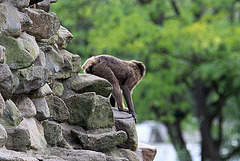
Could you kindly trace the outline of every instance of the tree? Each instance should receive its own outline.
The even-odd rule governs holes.
[[[78,0],[74,0],[70,2],[64,1],[60,1],[53,6],[53,10],[57,12],[62,23],[66,27],[75,35],[75,42],[69,46],[69,50],[85,59],[91,56],[105,53],[113,55],[123,59],[136,59],[144,62],[147,68],[147,73],[144,79],[136,88],[133,94],[133,97],[139,120],[153,119],[163,121],[168,128],[171,139],[177,151],[180,160],[192,160],[186,147],[186,143],[182,136],[183,130],[182,124],[187,116],[194,116],[198,121],[199,130],[201,134],[202,160],[227,160],[234,157],[237,157],[240,150],[239,129],[239,119],[238,115],[240,102],[238,101],[240,84],[238,80],[240,76],[239,68],[240,50],[239,46],[240,40],[239,36],[240,32],[238,7],[239,9],[240,5],[239,0],[182,0],[178,1],[174,0],[137,0],[133,1],[123,0],[119,1],[109,0],[96,1]],[[231,126],[225,127],[226,123]]]

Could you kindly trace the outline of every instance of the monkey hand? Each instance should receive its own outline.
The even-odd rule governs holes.
[[[136,113],[132,113],[132,115],[135,121],[136,124],[137,122],[137,117]]]

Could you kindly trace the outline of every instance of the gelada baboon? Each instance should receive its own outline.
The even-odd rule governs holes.
[[[90,58],[86,61],[82,67],[85,72],[91,74],[107,79],[112,85],[113,87],[113,91],[111,96],[110,99],[111,106],[115,107],[115,100],[116,100],[119,111],[129,111],[129,113],[133,115],[136,123],[137,121],[137,115],[136,115],[132,99],[131,93],[134,88],[139,82],[143,77],[145,74],[145,67],[143,63],[138,61],[133,60],[129,61],[124,61],[109,55],[101,55],[97,56],[94,56]],[[124,107],[122,95],[122,91],[125,98],[128,108]]]

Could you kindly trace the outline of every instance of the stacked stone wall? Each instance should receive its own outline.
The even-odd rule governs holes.
[[[0,160],[86,160],[102,160],[106,161],[117,160],[143,160],[142,157],[143,152],[136,152],[138,145],[137,135],[134,120],[131,115],[123,112],[119,112],[110,106],[108,98],[112,90],[111,84],[106,80],[92,75],[84,74],[78,74],[81,69],[81,59],[79,55],[75,55],[66,50],[66,46],[73,41],[73,36],[66,28],[62,26],[56,14],[49,11],[51,2],[55,4],[56,0],[47,0],[37,3],[37,0],[0,0]],[[155,156],[156,150],[148,148]],[[35,8],[29,4],[36,3]],[[145,151],[143,147],[141,151]]]

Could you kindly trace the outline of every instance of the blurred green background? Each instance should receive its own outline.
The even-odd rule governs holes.
[[[224,160],[237,160],[240,156],[240,37],[240,0],[234,0],[69,0],[59,0],[56,4],[52,4],[51,10],[57,13],[62,25],[68,29],[74,36],[74,42],[69,45],[68,50],[74,54],[80,55],[83,62],[92,55],[109,54],[125,60],[138,60],[143,62],[147,69],[146,75],[142,81],[135,89],[133,93],[133,99],[139,122],[146,120],[155,120],[163,122],[167,127],[173,144],[177,152],[179,160],[183,161],[192,160],[182,135],[184,130],[199,130],[201,137],[201,160],[219,161]]]

